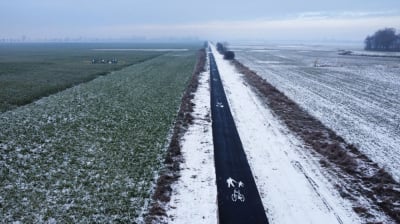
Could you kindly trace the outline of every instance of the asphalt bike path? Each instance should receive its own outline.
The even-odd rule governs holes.
[[[267,217],[245,154],[234,120],[232,116],[221,80],[219,72],[213,54],[209,52],[211,83],[211,103],[212,123],[214,150],[214,155],[216,174],[219,224],[264,224],[268,223]]]

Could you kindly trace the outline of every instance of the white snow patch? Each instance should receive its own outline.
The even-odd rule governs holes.
[[[184,162],[181,164],[180,179],[172,186],[173,190],[170,203],[167,209],[167,219],[168,223],[186,224],[191,223],[202,224],[200,223],[208,224],[217,223],[217,193],[215,175],[212,130],[210,116],[210,101],[209,78],[209,72],[205,72],[200,75],[199,86],[194,98],[192,102],[195,103],[193,115],[194,119],[194,124],[190,126],[188,130],[183,137],[181,145],[181,149]]]
[[[352,51],[351,55],[368,56],[376,56],[393,57],[400,57],[400,52],[387,52],[371,51],[367,51],[363,50],[365,51]]]
[[[241,74],[236,73],[233,65],[222,59],[213,46],[213,51],[237,128],[240,136],[269,220],[271,224],[280,223],[361,223],[360,219],[351,208],[350,202],[342,199],[330,181],[330,176],[320,168],[316,158],[303,148],[303,143],[297,139],[274,117],[272,113],[252,90],[245,84]]]
[[[281,50],[273,49],[256,49],[254,50],[250,50],[250,52],[277,52]]]
[[[257,63],[264,64],[280,64],[283,62],[279,61],[275,61],[263,60],[258,60]]]

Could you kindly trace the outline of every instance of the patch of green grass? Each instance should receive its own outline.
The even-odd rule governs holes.
[[[137,219],[150,196],[150,192],[155,176],[161,167],[167,137],[179,107],[182,94],[192,73],[196,60],[195,51],[168,54],[125,68],[110,75],[101,77],[39,100],[31,104],[0,114],[0,215],[3,222],[20,221],[24,223],[35,223],[56,220],[62,223],[117,222],[132,223]]]
[[[158,56],[165,54],[165,52],[139,51],[94,51],[95,48],[119,48],[142,47],[134,45],[92,44],[11,44],[9,45],[0,45],[0,112],[16,108],[16,107],[27,104],[44,96],[50,95],[75,85],[92,80],[97,77],[133,64],[139,63]],[[115,58],[119,59],[118,64],[90,64],[93,57],[97,58],[110,59]],[[146,45],[147,48],[152,47]]]

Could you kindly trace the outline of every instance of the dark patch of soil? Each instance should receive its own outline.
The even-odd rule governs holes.
[[[282,120],[288,128],[298,136],[311,148],[317,152],[323,157],[320,161],[321,166],[328,168],[333,164],[343,173],[336,176],[340,177],[344,177],[347,186],[338,186],[338,190],[343,193],[341,195],[354,201],[357,194],[365,196],[378,208],[400,224],[400,184],[393,179],[390,174],[371,160],[353,145],[346,142],[345,140],[308,113],[293,101],[265,80],[235,59],[233,63],[238,71],[244,75],[245,79],[265,100],[276,116]],[[355,207],[354,210],[363,217],[371,216],[367,209],[362,207]]]
[[[149,211],[145,216],[145,222],[149,224],[156,223],[160,223],[160,217],[167,215],[163,205],[169,202],[171,198],[172,189],[171,184],[179,178],[180,164],[182,162],[180,140],[187,129],[193,122],[193,118],[191,114],[195,105],[195,104],[191,102],[194,97],[194,94],[197,90],[199,82],[199,76],[201,72],[205,71],[206,57],[205,48],[198,51],[198,57],[196,65],[194,69],[192,77],[184,93],[178,114],[175,123],[171,139],[164,162],[165,168],[161,173],[159,178],[158,178]]]

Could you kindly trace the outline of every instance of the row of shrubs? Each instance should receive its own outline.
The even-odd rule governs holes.
[[[217,43],[216,45],[218,52],[222,54],[223,56],[224,54],[224,59],[229,60],[233,60],[235,57],[235,55],[233,51],[228,50],[228,49],[225,45],[221,43]]]

